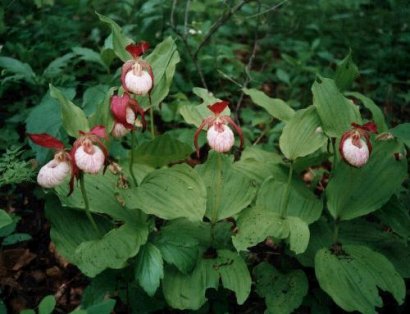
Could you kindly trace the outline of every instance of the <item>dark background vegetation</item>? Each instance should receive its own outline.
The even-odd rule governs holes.
[[[219,98],[228,99],[237,118],[243,126],[247,141],[264,143],[266,149],[275,150],[280,125],[272,124],[269,114],[255,110],[241,91],[242,86],[260,89],[270,96],[284,99],[295,108],[302,108],[312,104],[310,86],[317,74],[332,75],[336,65],[351,50],[353,58],[360,70],[360,76],[355,82],[353,89],[371,97],[383,110],[391,127],[409,119],[410,83],[410,3],[405,0],[364,0],[254,1],[188,0],[58,1],[47,0],[25,1],[3,1],[0,10],[0,56],[14,58],[30,66],[33,74],[13,73],[7,65],[1,63],[0,105],[0,208],[15,214],[18,220],[16,232],[20,234],[12,245],[3,245],[0,266],[1,296],[11,313],[27,307],[34,308],[44,295],[60,293],[58,301],[61,312],[69,311],[78,304],[82,290],[88,282],[73,266],[64,265],[49,246],[48,226],[42,214],[41,190],[36,187],[31,153],[25,135],[25,123],[32,109],[41,102],[48,89],[48,83],[70,90],[76,103],[85,105],[82,94],[90,87],[98,84],[117,85],[121,62],[112,55],[104,55],[104,63],[94,60],[92,53],[79,53],[74,47],[86,47],[99,53],[110,30],[98,20],[95,11],[114,19],[131,39],[149,41],[153,47],[169,35],[176,38],[181,58],[170,94],[156,119],[159,131],[174,128],[179,104],[195,99],[191,88],[198,86],[207,88]],[[51,62],[55,62],[52,72],[44,72]]]

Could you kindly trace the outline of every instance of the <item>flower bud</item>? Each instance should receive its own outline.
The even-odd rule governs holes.
[[[54,159],[50,161],[40,169],[37,177],[37,181],[40,186],[47,188],[53,188],[61,184],[65,179],[65,178],[69,176],[71,172],[71,165],[69,160],[64,152],[60,152],[55,155]]]
[[[126,73],[124,81],[126,90],[127,90],[137,95],[144,95],[148,93],[151,89],[153,85],[153,81],[151,76],[147,71],[142,69],[141,65],[137,61],[132,67],[132,69]]]
[[[105,161],[105,156],[101,148],[93,144],[89,139],[85,139],[81,144],[75,151],[75,162],[78,168],[86,173],[97,174],[103,166]]]
[[[364,166],[367,162],[369,158],[370,152],[367,142],[361,138],[359,134],[355,134],[346,138],[341,145],[341,153],[342,157],[346,162],[355,167],[359,168]]]
[[[209,146],[213,149],[218,152],[227,152],[231,149],[234,144],[234,136],[233,132],[227,125],[220,123],[215,123],[208,129],[207,134],[207,139]]]

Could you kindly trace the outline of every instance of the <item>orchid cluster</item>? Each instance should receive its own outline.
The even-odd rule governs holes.
[[[89,132],[80,132],[80,137],[76,139],[70,151],[66,150],[64,144],[59,140],[48,134],[28,134],[29,138],[37,145],[55,150],[54,158],[40,169],[37,180],[40,185],[46,188],[53,188],[63,183],[67,177],[71,176],[69,184],[70,188],[69,195],[73,192],[75,178],[79,179],[82,173],[97,174],[108,162],[108,153],[106,148],[101,139],[107,138],[104,126],[96,126]]]
[[[154,78],[152,69],[149,63],[140,58],[149,47],[148,42],[141,42],[137,44],[131,44],[126,47],[126,49],[134,59],[125,62],[122,67],[121,78],[122,87],[125,92],[122,96],[114,95],[111,100],[111,111],[115,121],[111,133],[116,139],[124,136],[137,127],[141,127],[146,128],[145,113],[136,100],[131,97],[129,93],[142,96],[148,94],[150,98],[150,93],[154,85]],[[137,119],[140,115],[141,120]]]
[[[352,129],[344,133],[341,138],[339,147],[339,151],[342,158],[345,162],[354,167],[360,168],[364,166],[368,162],[372,149],[372,145],[370,139],[370,133],[377,133],[377,126],[373,122],[369,122],[363,125],[359,125],[355,123],[352,123]]]

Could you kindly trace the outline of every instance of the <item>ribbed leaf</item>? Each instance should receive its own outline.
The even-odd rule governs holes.
[[[404,124],[400,124],[394,128],[390,130],[391,133],[398,138],[409,147],[410,147],[410,123],[402,123]]]
[[[254,89],[250,89],[244,88],[243,91],[246,95],[250,96],[253,102],[260,107],[264,108],[270,115],[277,119],[285,122],[289,121],[294,114],[294,110],[282,100],[277,98],[271,98],[261,91]]]
[[[148,243],[142,247],[137,257],[135,269],[135,278],[146,292],[149,296],[153,296],[160,285],[160,281],[164,275],[163,266],[163,262],[160,250],[157,247],[150,243]]]
[[[315,258],[315,272],[321,288],[330,295],[337,305],[347,311],[358,311],[364,313],[375,313],[375,307],[382,307],[383,303],[382,299],[379,295],[378,288],[391,293],[399,304],[403,303],[406,291],[404,281],[396,271],[393,266],[383,255],[379,254],[364,246],[348,245],[343,245],[343,251],[340,255],[336,255],[327,249],[321,249],[317,254]]]
[[[311,106],[306,109],[297,111],[293,117],[288,122],[285,126],[279,140],[279,144],[282,152],[287,158],[291,160],[308,155],[314,152],[327,142],[327,138],[321,129],[321,124],[320,119],[316,111],[315,107]]]
[[[407,175],[407,162],[405,159],[401,160],[396,160],[394,154],[402,151],[403,146],[394,141],[376,141],[374,144],[374,149],[367,164],[363,167],[358,169],[350,166],[342,161],[336,164],[334,176],[330,181],[326,191],[327,202],[329,210],[333,217],[345,220],[352,219],[369,213],[381,208],[399,188],[403,181]]]
[[[75,105],[68,99],[65,96],[59,89],[50,84],[50,93],[51,97],[55,98],[61,105],[62,122],[64,128],[69,135],[76,138],[80,135],[78,131],[82,131],[86,132],[89,131],[89,126],[88,121],[84,113],[81,108]]]
[[[118,58],[125,62],[126,61],[132,59],[131,55],[125,49],[128,44],[132,43],[132,40],[128,38],[124,35],[120,26],[114,21],[110,18],[106,16],[100,14],[96,12],[96,13],[100,20],[101,21],[105,23],[110,27],[112,34],[112,43],[113,49]]]
[[[351,51],[350,51],[348,55],[337,65],[337,67],[334,79],[336,84],[340,91],[343,91],[350,88],[353,82],[359,75],[359,71],[356,65],[352,60]]]
[[[194,150],[188,145],[177,140],[166,134],[156,137],[153,141],[146,142],[140,145],[135,149],[134,160],[135,163],[145,164],[149,165],[153,167],[160,167],[168,164],[172,162],[181,161],[186,159]]]
[[[256,291],[258,295],[264,298],[268,310],[264,313],[271,314],[277,313],[288,314],[293,313],[302,303],[303,300],[308,291],[308,281],[304,272],[300,270],[292,271],[286,274],[282,274],[265,261],[255,267],[253,271],[256,283]]]
[[[206,189],[204,184],[199,175],[191,168],[185,165],[177,165],[171,168],[156,170],[147,175],[139,187],[135,189],[131,189],[124,191],[124,197],[127,207],[132,208],[138,208],[148,214],[152,214],[164,219],[174,219],[184,217],[194,221],[199,221],[203,218],[206,208]]]
[[[200,176],[205,182],[207,189],[207,208],[206,215],[212,222],[216,222],[234,215],[238,213],[251,203],[256,193],[256,183],[232,167],[232,163],[228,156],[215,152],[211,152],[206,163],[196,168]]]
[[[312,87],[313,99],[313,103],[316,108],[319,115],[324,132],[329,136],[334,137],[340,137],[343,133],[351,128],[351,123],[354,122],[362,125],[358,107],[355,105],[341,94],[333,80],[321,77],[316,79]]]

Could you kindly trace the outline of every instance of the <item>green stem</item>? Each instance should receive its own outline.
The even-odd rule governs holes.
[[[335,142],[336,141],[335,139],[331,139],[332,146],[333,150],[333,158],[332,171],[333,173],[336,166],[337,158],[337,154]]]
[[[334,225],[333,240],[333,244],[337,244],[338,243],[339,231],[340,226],[339,223],[339,219],[337,219],[334,221]]]
[[[283,203],[280,213],[281,218],[285,218],[287,215],[287,209],[289,201],[290,191],[291,184],[293,172],[293,162],[291,161],[289,170],[288,179],[285,191]]]
[[[134,160],[134,148],[136,139],[134,130],[132,130],[131,133],[131,149],[129,163],[129,170],[135,187],[139,186],[138,185],[134,172],[133,168]]]
[[[150,128],[151,134],[153,139],[155,139],[155,135],[154,122],[154,111],[153,111],[154,109],[152,105],[152,102],[151,95],[149,95],[150,111]]]
[[[84,174],[81,174],[80,177],[80,185],[81,191],[83,198],[85,206],[85,212],[90,222],[97,233],[98,234],[100,234],[100,231],[95,222],[90,211],[89,206],[89,201],[87,195],[87,193],[85,187],[84,178]]]

